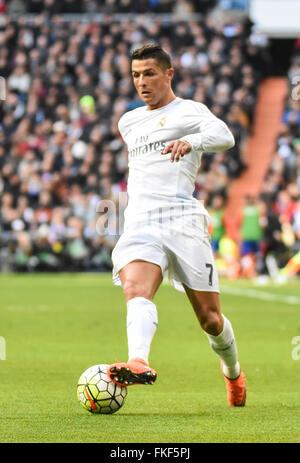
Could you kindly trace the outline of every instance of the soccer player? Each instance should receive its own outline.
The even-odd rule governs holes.
[[[200,165],[202,153],[223,151],[234,146],[234,138],[225,123],[213,115],[204,104],[176,97],[171,86],[174,73],[169,55],[160,46],[148,45],[133,52],[131,61],[133,81],[139,96],[146,105],[123,114],[119,122],[119,130],[128,148],[129,167],[128,184],[128,203],[125,213],[124,231],[112,253],[114,283],[122,286],[127,305],[127,331],[129,358],[127,362],[111,364],[108,369],[108,375],[117,385],[153,384],[157,376],[155,370],[149,366],[148,359],[152,340],[158,325],[157,310],[153,300],[166,272],[171,283],[176,289],[185,292],[206,335],[212,348],[221,360],[221,366],[227,388],[227,397],[230,406],[244,406],[246,401],[245,377],[240,367],[235,339],[231,323],[221,312],[217,271],[215,267],[208,231],[209,217],[204,205],[193,197],[196,175]]]

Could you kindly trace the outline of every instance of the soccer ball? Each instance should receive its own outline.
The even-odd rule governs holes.
[[[107,371],[108,365],[104,364],[99,364],[89,368],[79,377],[77,388],[77,398],[85,409],[92,413],[103,414],[112,414],[119,410],[122,406],[127,395],[127,387],[121,387],[112,382],[107,375]]]

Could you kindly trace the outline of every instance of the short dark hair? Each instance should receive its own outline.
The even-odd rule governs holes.
[[[152,58],[156,60],[158,65],[164,70],[168,69],[172,67],[171,59],[169,55],[163,50],[161,46],[157,45],[146,45],[142,47],[133,51],[131,58],[131,61],[136,60],[143,60]]]

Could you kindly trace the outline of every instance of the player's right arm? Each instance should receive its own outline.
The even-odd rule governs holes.
[[[180,140],[175,140],[169,143],[161,153],[162,154],[172,153],[171,154],[170,161],[173,162],[175,161],[178,162],[180,158],[189,153],[192,149],[192,147],[190,143],[186,141],[182,140],[178,139]]]
[[[193,104],[191,108],[195,113],[196,124],[198,129],[197,132],[191,134],[185,135],[179,139],[171,141],[162,152],[162,154],[171,153],[171,162],[175,161],[179,161],[180,157],[185,155],[192,151],[200,151],[215,152],[228,150],[233,147],[235,143],[233,135],[225,123],[225,122],[213,115],[213,113],[204,105],[200,103],[189,102]]]

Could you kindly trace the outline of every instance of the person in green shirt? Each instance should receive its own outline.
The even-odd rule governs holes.
[[[212,207],[210,210],[210,214],[212,221],[212,226],[211,245],[214,253],[218,252],[220,240],[225,236],[225,230],[223,218],[224,212],[224,199],[222,195],[218,194],[213,197],[212,203]]]
[[[255,254],[259,253],[260,247],[260,243],[263,236],[263,232],[262,227],[260,221],[260,210],[255,197],[248,195],[245,198],[245,204],[243,208],[242,214],[241,235],[242,242],[241,253],[242,256],[249,254]]]

